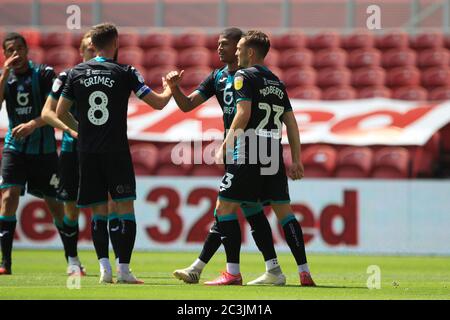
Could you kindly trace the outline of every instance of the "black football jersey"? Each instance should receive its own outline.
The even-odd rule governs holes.
[[[76,102],[79,123],[78,150],[82,152],[95,153],[102,153],[128,150],[127,127],[127,120],[128,100],[132,90],[140,99],[152,91],[144,82],[143,78],[135,68],[129,65],[120,64],[112,60],[101,57],[97,57],[89,61],[75,66],[69,73],[61,96]]]

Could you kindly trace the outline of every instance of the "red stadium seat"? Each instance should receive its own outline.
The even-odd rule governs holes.
[[[195,66],[209,66],[210,62],[210,51],[203,47],[192,47],[179,52],[177,60],[177,65],[182,69]]]
[[[351,68],[358,68],[365,67],[380,66],[381,62],[381,53],[378,49],[372,48],[365,48],[359,49],[353,51],[349,54],[348,61],[348,66]]]
[[[283,70],[277,67],[271,66],[266,66],[271,72],[281,80],[283,78],[283,74],[284,74]]]
[[[400,67],[405,66],[416,66],[416,52],[408,48],[397,48],[393,49],[387,51],[383,53],[382,62],[383,67],[388,68]]]
[[[41,36],[41,46],[45,48],[55,47],[66,46],[72,46],[72,33],[70,32],[50,32],[52,33],[48,33]]]
[[[264,60],[265,65],[269,67],[269,68],[274,67],[278,67],[280,56],[279,52],[278,51],[274,49],[270,49]]]
[[[333,86],[337,86],[350,85],[351,81],[351,74],[350,70],[344,67],[338,68],[328,68],[320,70],[318,74],[317,81],[317,85],[322,88],[327,87]]]
[[[433,48],[443,47],[444,45],[444,35],[440,32],[433,32],[431,33],[426,33],[420,34],[416,36],[412,36],[410,39],[410,46],[413,48],[420,50],[422,49]]]
[[[139,42],[140,38],[139,34],[136,30],[128,29],[124,31],[122,29],[119,33],[119,47],[135,47],[139,46]],[[120,51],[119,49],[119,53],[120,55]]]
[[[381,36],[376,39],[376,47],[382,50],[384,50],[394,48],[404,48],[408,47],[409,43],[409,37],[407,33],[405,32],[393,32]]]
[[[202,31],[194,30],[193,31],[187,32],[180,35],[175,36],[172,46],[177,49],[183,49],[191,47],[205,47],[207,38],[205,34]]]
[[[315,85],[317,77],[316,71],[312,68],[308,67],[302,68],[292,68],[285,70],[281,78],[288,88],[289,87],[306,86]]]
[[[289,49],[282,52],[279,59],[279,66],[283,68],[300,67],[305,67],[313,65],[313,54],[311,50],[304,48],[292,48],[294,49]]]
[[[356,178],[364,178],[369,177],[372,166],[373,157],[373,153],[371,149],[367,147],[347,147],[339,151],[335,173],[335,177]]]
[[[143,64],[146,68],[150,68],[165,65],[170,65],[168,66],[176,65],[177,59],[177,52],[173,48],[165,47],[161,47],[159,48],[155,48],[147,50],[144,55],[143,60]]]
[[[3,66],[4,64],[5,58],[3,54],[0,54],[0,66]],[[29,53],[29,57],[32,61],[33,59],[32,60],[30,55]]]
[[[419,86],[407,86],[405,87],[401,87],[394,90],[392,94],[392,98],[395,99],[407,100],[416,101],[426,101],[428,95],[427,91],[423,88]]]
[[[119,49],[118,56],[118,62],[122,64],[137,65],[142,65],[143,63],[144,51],[139,47],[124,47]]]
[[[290,90],[289,90],[288,94],[290,98],[295,99],[316,100],[320,100],[321,98],[321,89],[315,86],[301,86],[299,87],[295,87]]]
[[[187,175],[192,168],[192,157],[188,163],[176,164],[172,158],[172,151],[176,144],[168,144],[159,149],[158,167],[156,173],[158,175]]]
[[[429,178],[433,176],[433,173],[435,164],[435,160],[431,152],[427,152],[424,148],[419,146],[415,148],[411,151],[412,156],[411,173],[412,178]]]
[[[314,67],[317,68],[340,67],[345,67],[347,64],[347,55],[346,51],[340,48],[332,48],[328,49],[321,50],[315,53],[314,58]]]
[[[183,78],[181,81],[181,86],[186,87],[196,87],[208,77],[212,70],[208,67],[193,67],[191,68],[185,69],[184,72]]]
[[[434,89],[433,89],[429,92],[428,99],[432,101],[437,101],[450,100],[450,86],[446,86],[442,87],[438,87]]]
[[[441,147],[443,152],[446,153],[450,153],[450,123],[449,123],[446,125],[441,129],[440,128],[441,140]]]
[[[214,34],[212,35],[208,35],[207,37],[205,46],[209,49],[212,50],[216,50],[216,52],[217,52],[219,36],[218,34]]]
[[[334,32],[324,32],[311,36],[308,40],[308,47],[314,50],[318,50],[328,48],[336,48],[340,46],[340,37],[338,33]]]
[[[23,36],[26,40],[28,47],[37,47],[41,46],[42,37],[40,32],[36,29],[32,28],[22,28],[17,31],[17,32]],[[3,41],[3,36],[2,39]]]
[[[220,68],[224,66],[225,64],[225,63],[221,61],[219,56],[217,52],[217,50],[210,50],[210,67],[214,69]]]
[[[400,67],[389,70],[387,74],[386,81],[386,86],[392,87],[418,85],[420,84],[420,72],[417,68],[412,66],[406,67]]]
[[[431,87],[446,86],[450,86],[450,68],[446,67],[432,67],[434,68],[429,68],[423,71],[422,72],[422,77],[421,81],[423,86],[428,88]]]
[[[134,168],[136,175],[149,175],[153,174],[158,164],[158,148],[154,145],[150,143],[139,143],[130,146],[130,152],[132,157]]]
[[[152,68],[147,71],[145,77],[146,82],[153,90],[156,86],[157,87],[162,85],[162,77],[166,76],[170,71],[175,71],[178,69],[174,66],[160,66],[158,67]]]
[[[58,65],[53,66],[54,71],[57,75],[63,71],[67,69],[73,68],[74,64],[60,64]]]
[[[323,91],[322,98],[324,100],[347,100],[356,99],[357,95],[357,94],[354,88],[350,86],[342,85],[344,86],[338,86],[330,87]]]
[[[77,50],[70,46],[62,46],[60,47],[55,47],[46,51],[46,59],[45,63],[51,65],[49,66],[54,66],[64,64],[72,65],[73,66],[77,60],[79,54]]]
[[[72,44],[71,44],[75,49],[79,49],[81,42],[82,39],[84,35],[84,33],[77,32],[72,34]]]
[[[392,93],[390,89],[386,87],[382,86],[376,86],[372,87],[368,87],[362,88],[358,91],[358,98],[362,99],[369,98],[378,97],[387,98],[391,98]]]
[[[318,145],[312,145],[302,152],[302,161],[304,166],[306,178],[315,177],[320,177],[324,178],[333,176],[336,164],[337,153],[335,149],[330,146]]]
[[[375,44],[375,39],[372,34],[373,33],[365,32],[361,32],[357,33],[351,34],[342,38],[342,47],[346,49],[347,50],[353,50],[363,48],[370,48],[374,46]]]
[[[173,37],[171,33],[169,32],[154,32],[156,33],[151,32],[140,36],[139,42],[139,46],[143,48],[144,49],[150,49],[160,47],[170,47],[172,44]]]
[[[283,50],[295,48],[303,48],[306,46],[307,42],[307,37],[302,33],[298,31],[294,31],[286,33],[279,35],[277,35],[273,37],[273,47],[274,47],[279,50]]]
[[[402,147],[385,147],[375,152],[373,166],[372,177],[376,178],[393,179],[400,179],[409,177],[410,160],[410,155],[407,149]]]
[[[419,55],[418,60],[418,67],[425,68],[438,66],[447,67],[450,63],[450,51],[445,48],[438,48],[434,49],[423,50]]]
[[[28,58],[34,62],[37,63],[44,63],[44,60],[45,54],[43,49],[39,47],[33,47],[28,49]],[[1,55],[2,57],[4,56],[2,55]],[[0,64],[3,65],[3,64],[4,63]]]
[[[385,82],[386,74],[384,69],[380,67],[366,67],[364,68],[360,68],[353,71],[352,76],[352,85],[356,87],[367,86],[383,86]]]

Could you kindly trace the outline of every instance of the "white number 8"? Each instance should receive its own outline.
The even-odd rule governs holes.
[[[109,112],[106,107],[108,104],[108,97],[104,92],[100,91],[96,91],[91,93],[88,100],[91,107],[88,110],[88,118],[91,123],[98,126],[105,124],[109,118]],[[99,118],[95,116],[95,112],[101,112],[101,116]],[[96,99],[100,99],[102,101],[98,104],[96,101]]]

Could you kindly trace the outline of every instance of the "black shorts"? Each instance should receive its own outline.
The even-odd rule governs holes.
[[[79,169],[78,152],[66,152],[62,151],[59,158],[59,162],[58,171],[60,180],[59,187],[57,193],[57,199],[65,202],[74,201],[77,200],[79,180]]]
[[[108,199],[108,191],[114,201],[136,200],[136,184],[134,170],[131,157],[129,150],[126,151],[106,153],[79,153],[80,173],[80,181],[77,207],[90,207],[96,205],[107,203]]]
[[[219,199],[244,204],[250,204],[261,203],[264,205],[290,203],[288,184],[288,180],[286,174],[283,162],[281,162],[279,169],[275,175],[265,175],[261,174],[261,166],[249,164],[230,164],[226,166],[226,171],[221,183],[219,194]]]
[[[1,172],[2,177],[0,185],[0,189],[16,186],[22,187],[22,196],[26,188],[28,193],[40,198],[48,197],[52,198],[56,198],[56,193],[59,182],[57,171],[58,165],[58,158],[57,153],[34,155],[27,154],[10,149],[4,149],[2,157]]]

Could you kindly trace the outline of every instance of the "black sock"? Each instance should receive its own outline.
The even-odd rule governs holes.
[[[281,223],[284,231],[286,241],[296,261],[297,265],[301,265],[307,263],[304,243],[302,230],[300,225],[296,219],[294,215],[290,215],[285,217]]]
[[[247,217],[247,220],[251,228],[251,233],[254,240],[258,248],[263,255],[265,261],[271,260],[277,258],[274,246],[271,227],[262,210],[256,214]]]
[[[108,221],[109,227],[108,225],[109,231],[109,235],[112,245],[116,260],[118,257],[119,259],[119,236],[120,230],[119,232],[120,226],[120,221],[116,213],[111,213],[108,217]]]
[[[97,215],[94,214],[93,220],[91,222],[91,228],[92,238],[97,256],[98,259],[105,258],[109,258],[109,239],[107,225],[107,216]]]
[[[5,219],[0,219],[0,227],[1,237],[0,237],[2,256],[2,265],[9,269],[11,268],[12,260],[11,256],[15,230],[17,221],[16,222],[15,217],[1,217]]]
[[[209,232],[207,237],[205,241],[201,252],[199,256],[199,258],[202,262],[207,263],[209,262],[212,257],[216,252],[219,248],[222,243],[220,237],[220,233],[218,229],[218,223],[215,221]]]
[[[136,235],[136,224],[134,214],[127,214],[120,217],[119,223],[120,227],[119,232],[119,263],[130,264],[131,256],[133,251]]]
[[[227,259],[227,263],[239,263],[240,259],[241,237],[241,233],[239,224],[236,213],[231,215],[221,216],[216,217],[218,224],[219,231],[221,236],[221,240],[224,246],[226,254]]]
[[[57,229],[63,245],[64,253],[66,261],[68,261],[68,251],[67,238],[65,233],[63,224],[58,223],[55,219],[54,222],[54,224]]]
[[[66,217],[64,217],[63,224],[63,231],[65,239],[65,251],[68,257],[77,257],[78,255],[77,248],[79,232],[79,228],[78,221],[73,221],[69,219]]]

